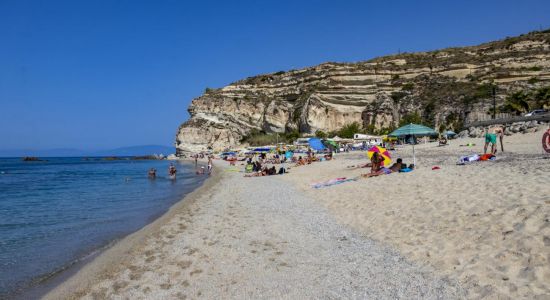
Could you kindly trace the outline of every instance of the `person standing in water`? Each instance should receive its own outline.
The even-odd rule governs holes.
[[[152,168],[148,171],[148,177],[151,179],[155,179],[156,177],[156,169]]]
[[[173,164],[171,163],[169,167],[169,172],[168,172],[171,179],[175,179],[176,177],[177,170]]]

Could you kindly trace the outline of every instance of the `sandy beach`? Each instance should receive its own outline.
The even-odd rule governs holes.
[[[455,165],[459,156],[483,150],[482,139],[451,140],[451,146],[439,147],[432,143],[416,147],[418,169],[412,172],[362,179],[320,189],[313,189],[310,184],[339,177],[352,178],[368,170],[345,168],[367,160],[363,153],[338,154],[335,160],[294,168],[286,175],[246,179],[225,162],[218,161],[212,178],[154,223],[124,239],[83,268],[74,276],[46,295],[46,299],[89,299],[278,298],[293,299],[328,298],[381,299],[544,298],[550,294],[550,208],[549,159],[541,158],[540,133],[506,136],[505,153],[499,154],[497,160],[461,166]],[[391,153],[412,163],[411,150],[408,146]],[[459,147],[469,142],[477,143],[475,147]]]
[[[463,166],[455,164],[461,155],[483,152],[483,139],[466,139],[452,140],[449,146],[439,147],[434,143],[416,146],[418,169],[412,172],[369,178],[317,190],[310,187],[311,183],[339,177],[354,177],[369,170],[349,170],[344,167],[366,161],[364,154],[347,154],[334,161],[294,169],[283,179],[296,183],[302,191],[328,208],[337,219],[369,237],[397,248],[402,255],[419,263],[432,266],[438,273],[458,280],[466,290],[468,298],[516,298],[532,299],[538,296],[546,299],[550,292],[550,159],[543,159],[541,140],[542,133],[519,134],[505,138],[505,153],[499,153],[497,161],[477,162]],[[393,152],[394,157],[402,157],[407,164],[412,162],[411,147],[406,147]],[[475,143],[476,147],[460,147],[468,143]],[[439,166],[440,170],[431,170],[435,166]]]

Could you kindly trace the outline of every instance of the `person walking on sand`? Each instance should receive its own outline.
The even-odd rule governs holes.
[[[212,171],[212,156],[209,156],[208,159],[208,174],[210,175]]]

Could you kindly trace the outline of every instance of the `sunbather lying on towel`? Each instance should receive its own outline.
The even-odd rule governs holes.
[[[406,167],[406,164],[403,164],[402,159],[400,158],[398,158],[394,164],[389,168],[392,172],[398,172],[405,167]]]

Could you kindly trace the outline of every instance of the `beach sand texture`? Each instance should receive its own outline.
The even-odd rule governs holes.
[[[483,151],[481,139],[452,140],[452,146],[438,147],[432,143],[416,147],[418,169],[410,173],[389,175],[359,180],[321,189],[313,189],[309,184],[339,177],[354,177],[368,169],[350,170],[345,166],[367,161],[363,153],[338,154],[336,160],[291,169],[288,175],[257,178],[242,178],[243,173],[221,171],[229,166],[224,162],[217,162],[216,175],[159,220],[118,243],[46,296],[46,299],[74,298],[97,299],[242,298],[249,299],[282,298],[289,299],[332,298],[404,299],[521,298],[547,298],[550,293],[550,159],[541,159],[540,133],[506,137],[505,152],[495,161],[456,166],[459,155]],[[411,162],[409,146],[393,152],[407,162]],[[457,146],[471,141],[478,145],[472,148]],[[441,166],[441,170],[431,171],[433,165]]]
[[[366,161],[363,154],[348,154],[339,156],[337,160],[294,169],[283,179],[295,183],[312,198],[325,205],[339,221],[352,227],[370,237],[396,247],[407,258],[433,266],[439,273],[459,280],[468,293],[468,298],[516,298],[532,299],[537,297],[550,299],[550,159],[542,159],[541,133],[505,136],[505,153],[499,153],[497,161],[478,162],[463,166],[456,165],[459,156],[483,151],[483,139],[468,139],[452,140],[450,146],[438,147],[435,143],[416,146],[418,169],[412,172],[369,178],[317,190],[310,187],[311,183],[339,177],[351,177],[368,172],[368,169],[349,170],[344,167]],[[394,158],[401,157],[407,163],[412,162],[411,147],[406,147],[393,152]],[[476,147],[459,147],[469,142],[475,143]],[[441,170],[432,170],[432,166],[440,166]]]
[[[226,172],[216,186],[210,188],[156,229],[150,232],[143,242],[126,254],[124,260],[93,276],[93,280],[85,283],[80,279],[88,276],[85,269],[73,279],[73,287],[67,291],[63,285],[45,298],[63,298],[103,299],[108,298],[157,299],[207,298],[257,299],[352,298],[397,298],[456,299],[465,295],[456,282],[435,276],[433,270],[409,262],[391,248],[362,236],[347,228],[336,223],[323,207],[301,194],[278,177],[243,178],[241,173]]]

